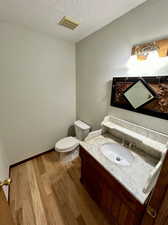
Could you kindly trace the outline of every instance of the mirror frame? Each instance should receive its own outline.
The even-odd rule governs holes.
[[[168,85],[168,76],[152,76],[148,77],[113,77],[112,82],[111,101],[111,106],[112,106],[123,109],[128,110],[135,112],[144,114],[168,120],[168,113],[164,113],[160,111],[155,111],[151,109],[145,109],[144,106],[148,104],[155,99],[159,98],[158,97],[157,93],[147,84],[150,83],[150,82],[156,84],[162,83]],[[124,95],[122,96],[126,99],[126,103],[124,105],[123,103],[121,104],[117,102],[115,98],[116,96],[116,84],[120,82],[124,83],[129,82],[133,83],[127,89],[123,91],[123,94],[130,88],[138,82],[140,79],[147,88],[154,96],[154,99],[152,99],[139,107],[136,109],[135,109]]]

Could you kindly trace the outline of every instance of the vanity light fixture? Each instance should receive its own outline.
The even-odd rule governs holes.
[[[136,46],[135,53],[136,54],[138,59],[141,60],[146,60],[151,51],[154,51],[159,49],[159,45],[158,47],[155,42],[151,42],[153,43],[149,43],[148,45],[144,45],[143,47]]]
[[[146,60],[151,51],[157,51],[159,56],[161,57],[165,57],[168,56],[168,39],[163,40],[155,41],[139,45],[137,45],[132,48],[132,55],[136,55],[138,60],[142,60],[140,61]]]

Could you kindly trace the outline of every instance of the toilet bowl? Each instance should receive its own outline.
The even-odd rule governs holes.
[[[58,141],[55,145],[55,151],[59,153],[59,159],[65,161],[70,161],[77,157],[78,156],[79,142],[85,139],[85,137],[89,134],[90,128],[90,126],[83,122],[79,120],[77,121],[75,121],[74,125],[75,129],[76,137],[71,137],[73,136],[66,137]]]
[[[73,151],[77,146],[78,148],[79,142],[79,140],[77,138],[73,137],[69,136],[71,137],[66,137],[58,141],[55,146],[55,150],[59,152],[66,152]]]

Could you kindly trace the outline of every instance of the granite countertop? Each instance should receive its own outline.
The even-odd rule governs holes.
[[[100,148],[102,144],[109,143],[117,143],[113,136],[108,133],[106,134],[99,134],[98,136],[94,136],[89,138],[84,141],[80,142],[80,144],[95,160],[101,164],[107,172],[108,172],[117,180],[142,204],[144,204],[148,197],[150,193],[145,193],[144,194],[143,189],[151,172],[155,167],[159,160],[155,158],[142,151],[137,149],[131,150],[134,159],[132,164],[128,166],[122,166],[115,163],[111,161],[106,157],[102,153]]]

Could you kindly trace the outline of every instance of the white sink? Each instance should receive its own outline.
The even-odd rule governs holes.
[[[101,150],[105,157],[106,157],[113,162],[120,165],[125,166],[129,166],[133,162],[134,158],[131,152],[125,147],[120,144],[116,143],[106,143],[101,146]]]

